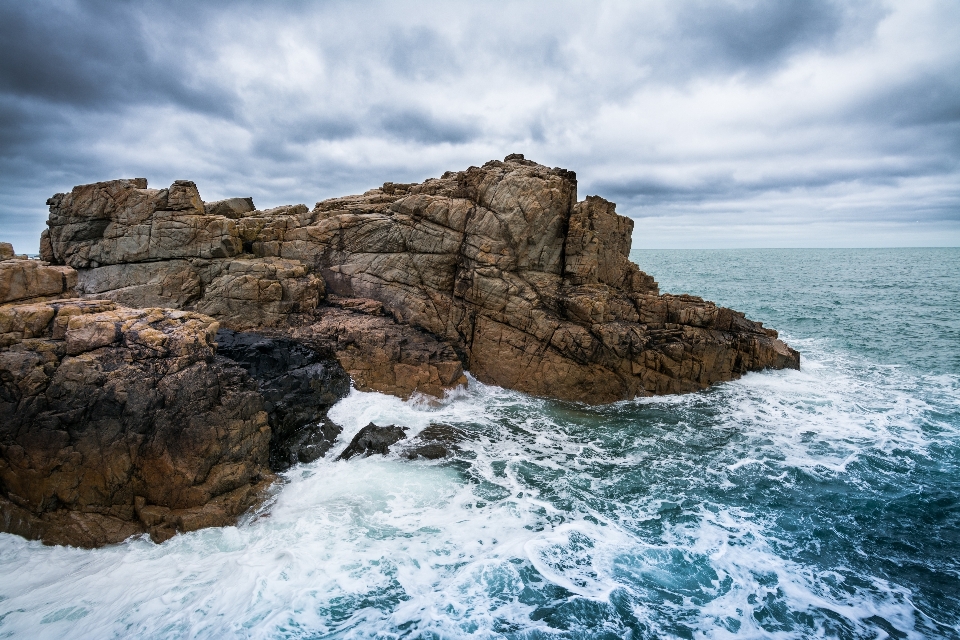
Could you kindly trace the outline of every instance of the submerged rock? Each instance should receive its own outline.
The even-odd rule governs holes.
[[[457,428],[446,424],[432,424],[425,428],[410,441],[410,445],[403,450],[402,455],[409,459],[423,458],[432,460],[444,458],[452,454],[460,448],[456,445],[466,438],[464,432]]]
[[[282,471],[297,463],[311,462],[322,457],[329,449],[342,429],[326,419],[327,409],[349,393],[351,378],[331,355],[322,353],[305,344],[290,339],[221,329],[217,334],[218,353],[242,366],[257,381],[264,400],[272,433],[270,447],[270,466],[273,471]]]
[[[380,426],[370,423],[359,431],[336,460],[347,460],[361,453],[365,457],[375,454],[386,455],[389,451],[390,446],[406,438],[405,432],[406,428],[393,425],[385,426]]]

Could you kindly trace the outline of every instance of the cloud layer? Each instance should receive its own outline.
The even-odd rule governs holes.
[[[786,0],[782,2],[666,0],[644,2],[540,3],[165,2],[51,1],[0,4],[0,240],[12,240],[19,251],[34,252],[46,217],[45,198],[78,184],[120,177],[145,176],[156,187],[180,178],[195,179],[205,199],[251,195],[260,208],[359,192],[388,181],[417,181],[515,152],[549,165],[577,170],[581,196],[595,193],[616,201],[620,212],[638,219],[634,247],[959,245],[960,230],[960,6],[951,0],[903,3]]]

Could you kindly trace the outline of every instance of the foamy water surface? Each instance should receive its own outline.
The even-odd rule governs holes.
[[[640,252],[633,257],[669,290],[698,292],[783,330],[783,337],[803,354],[803,370],[753,374],[702,393],[592,407],[543,400],[478,383],[437,403],[354,391],[330,412],[345,433],[327,458],[291,469],[269,503],[235,527],[192,532],[157,546],[145,538],[94,551],[43,545],[0,534],[0,637],[321,638],[647,638],[800,637],[893,638],[960,637],[960,340],[955,342],[960,303],[933,274],[951,273],[960,285],[960,250],[942,250],[941,254],[826,252],[826,257],[798,252]],[[410,437],[434,422],[455,425],[469,436],[453,459],[413,462],[394,455],[333,462],[338,451],[367,423],[406,425]],[[885,287],[892,279],[864,276],[891,269],[908,281],[927,268],[927,286],[941,291],[936,302],[923,307],[921,295]],[[841,292],[823,296],[827,283]]]

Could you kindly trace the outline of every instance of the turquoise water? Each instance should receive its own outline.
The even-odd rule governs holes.
[[[440,403],[408,401],[356,391],[334,408],[332,418],[344,427],[344,441],[369,422],[407,425],[412,435],[432,422],[456,424],[472,436],[455,460],[412,462],[391,457],[332,463],[332,457],[291,470],[269,505],[237,526],[191,533],[157,546],[143,539],[96,551],[49,547],[0,534],[0,637],[299,638],[723,638],[727,637],[960,638],[960,249],[884,250],[638,251],[632,257],[668,291],[695,293],[764,321],[802,353],[802,371],[761,372],[698,394],[633,401],[597,408],[541,400],[477,383]]]

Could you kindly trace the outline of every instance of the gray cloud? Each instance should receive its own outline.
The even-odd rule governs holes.
[[[37,2],[0,4],[0,234],[22,251],[35,250],[48,196],[77,184],[123,176],[146,176],[155,185],[186,177],[197,182],[205,199],[250,194],[261,207],[359,192],[388,180],[415,181],[514,152],[578,171],[581,195],[594,192],[619,202],[620,212],[639,218],[637,241],[645,246],[710,243],[734,222],[740,231],[729,239],[758,245],[815,241],[829,228],[848,238],[895,239],[902,243],[960,242],[960,8],[948,0],[916,5],[881,2],[706,0],[577,3],[301,2],[128,2]]]
[[[191,111],[205,111],[229,115],[228,103],[209,86],[190,86],[190,76],[182,60],[154,47],[146,27],[136,13],[137,5],[124,2],[85,2],[48,4],[43,2],[0,5],[0,88],[6,93],[79,108],[114,109],[125,104],[143,102],[167,102],[181,105]]]
[[[439,144],[443,143],[458,144],[467,142],[477,137],[480,133],[471,122],[460,122],[438,118],[425,111],[413,109],[396,111],[389,108],[383,108],[377,117],[382,130],[385,134],[396,137],[402,140],[425,144]]]
[[[682,37],[690,40],[697,54],[696,61],[698,65],[708,64],[731,72],[753,67],[768,69],[776,67],[790,54],[806,48],[816,48],[831,44],[844,24],[842,7],[837,3],[820,0],[785,0],[781,2],[718,3],[699,0],[681,6],[677,16],[677,30]]]

